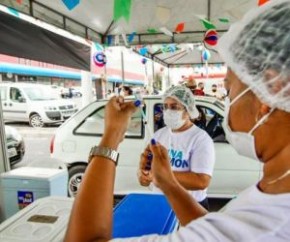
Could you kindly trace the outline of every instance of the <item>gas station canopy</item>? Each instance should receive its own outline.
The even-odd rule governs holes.
[[[137,52],[139,48],[146,46],[148,51],[145,56],[155,60],[164,65],[170,67],[202,63],[200,52],[196,46],[203,41],[205,32],[210,28],[216,29],[219,37],[228,29],[230,25],[239,19],[250,9],[258,7],[257,0],[178,0],[156,0],[152,1],[136,0],[131,0],[129,12],[125,10],[125,14],[116,20],[116,5],[114,18],[114,6],[115,2],[120,2],[119,10],[124,9],[125,3],[130,1],[126,0],[60,0],[56,1],[38,0],[24,0],[20,1],[10,0],[1,0],[2,4],[16,9],[21,12],[34,16],[36,18],[57,26],[95,42],[103,44],[133,46]],[[162,45],[175,44],[175,50],[170,52],[159,51],[151,46],[157,44]],[[209,63],[221,63],[222,61],[213,49]],[[131,35],[132,40],[127,42]],[[188,43],[196,45],[191,47]]]

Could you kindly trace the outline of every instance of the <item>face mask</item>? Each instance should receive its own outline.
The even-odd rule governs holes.
[[[185,124],[186,120],[182,118],[183,112],[184,111],[178,111],[167,109],[169,110],[165,110],[163,116],[164,114],[164,122],[167,126],[173,130],[176,130],[180,128]]]
[[[269,116],[273,110],[272,110],[267,114],[262,117],[248,133],[240,132],[236,131],[232,131],[230,127],[229,128],[228,119],[230,108],[230,106],[234,103],[243,95],[248,91],[251,89],[247,88],[235,98],[234,98],[231,103],[228,97],[225,100],[225,115],[223,123],[223,127],[228,141],[240,155],[248,157],[257,160],[259,160],[256,154],[254,137],[252,134],[254,130],[264,123]]]

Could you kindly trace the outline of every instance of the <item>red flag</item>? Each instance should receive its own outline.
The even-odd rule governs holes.
[[[175,32],[177,33],[179,33],[183,32],[185,24],[184,22],[180,23],[176,26]]]
[[[17,0],[17,3],[21,5],[22,4],[22,0]]]
[[[270,0],[258,0],[258,6],[261,6],[269,1]]]

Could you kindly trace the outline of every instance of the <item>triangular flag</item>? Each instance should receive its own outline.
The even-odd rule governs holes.
[[[229,19],[225,18],[219,18],[219,21],[223,23],[229,23]]]
[[[128,22],[130,18],[131,8],[131,4],[132,0],[114,0],[114,20],[117,21],[122,17],[124,17],[127,22]]]
[[[174,34],[165,27],[161,27],[160,30],[162,32],[166,35],[170,36],[171,38],[173,35]]]
[[[79,4],[80,0],[62,0],[66,7],[70,10],[71,10],[77,6]]]
[[[147,54],[148,50],[146,47],[142,47],[144,48],[139,49],[139,53],[144,56]]]
[[[128,37],[128,42],[131,43],[132,43],[136,34],[136,32],[131,33]]]
[[[206,29],[216,29],[216,26],[206,19],[200,19],[201,23],[203,24]]]
[[[19,17],[19,13],[16,9],[9,7],[7,7],[8,11],[12,14],[18,17]]]
[[[107,38],[107,45],[110,46],[111,45],[113,40],[113,36],[112,35],[108,35]]]
[[[122,38],[125,45],[126,46],[128,46],[126,35],[127,34],[122,34]]]
[[[183,32],[185,25],[185,23],[183,22],[181,23],[179,23],[176,27],[175,31],[176,33],[180,33]]]
[[[158,31],[157,30],[153,28],[151,28],[147,29],[147,32],[150,33],[157,33]]]
[[[258,6],[261,6],[269,1],[270,0],[258,0]]]
[[[96,42],[94,42],[94,43],[96,50],[101,51],[105,50],[104,49],[102,45]]]

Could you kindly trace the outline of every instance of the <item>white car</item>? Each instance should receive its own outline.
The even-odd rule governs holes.
[[[2,104],[3,116],[5,121],[20,121],[29,122],[32,127],[42,127],[46,124],[50,124],[55,123],[62,122],[67,119],[73,114],[77,111],[77,107],[72,101],[57,99],[50,86],[46,85],[35,84],[21,83],[0,83],[0,91]]]
[[[224,107],[223,103],[214,98],[197,96],[195,101],[200,112],[200,118],[196,121],[196,125],[205,129],[214,140],[216,152],[216,163],[211,183],[208,192],[210,197],[216,197],[227,198],[232,197],[248,186],[258,181],[261,175],[261,166],[258,162],[238,155],[231,145],[226,141],[221,124],[223,119]],[[83,174],[87,166],[88,155],[91,147],[99,143],[104,130],[104,107],[107,101],[103,100],[91,103],[76,114],[69,120],[57,129],[51,144],[51,154],[53,158],[59,159],[67,164],[69,171],[69,185],[68,192],[70,196],[74,196],[77,192],[82,179]],[[146,146],[150,139],[147,128],[145,128],[142,118],[141,109],[133,115],[125,137],[119,148],[120,155],[116,174],[115,187],[115,194],[120,195],[132,192],[148,191],[150,188],[140,186],[137,179],[137,169],[141,153]],[[143,108],[148,120],[148,128],[150,128],[152,133],[164,125],[162,115],[163,107],[161,97],[149,96],[144,98],[145,105]]]

